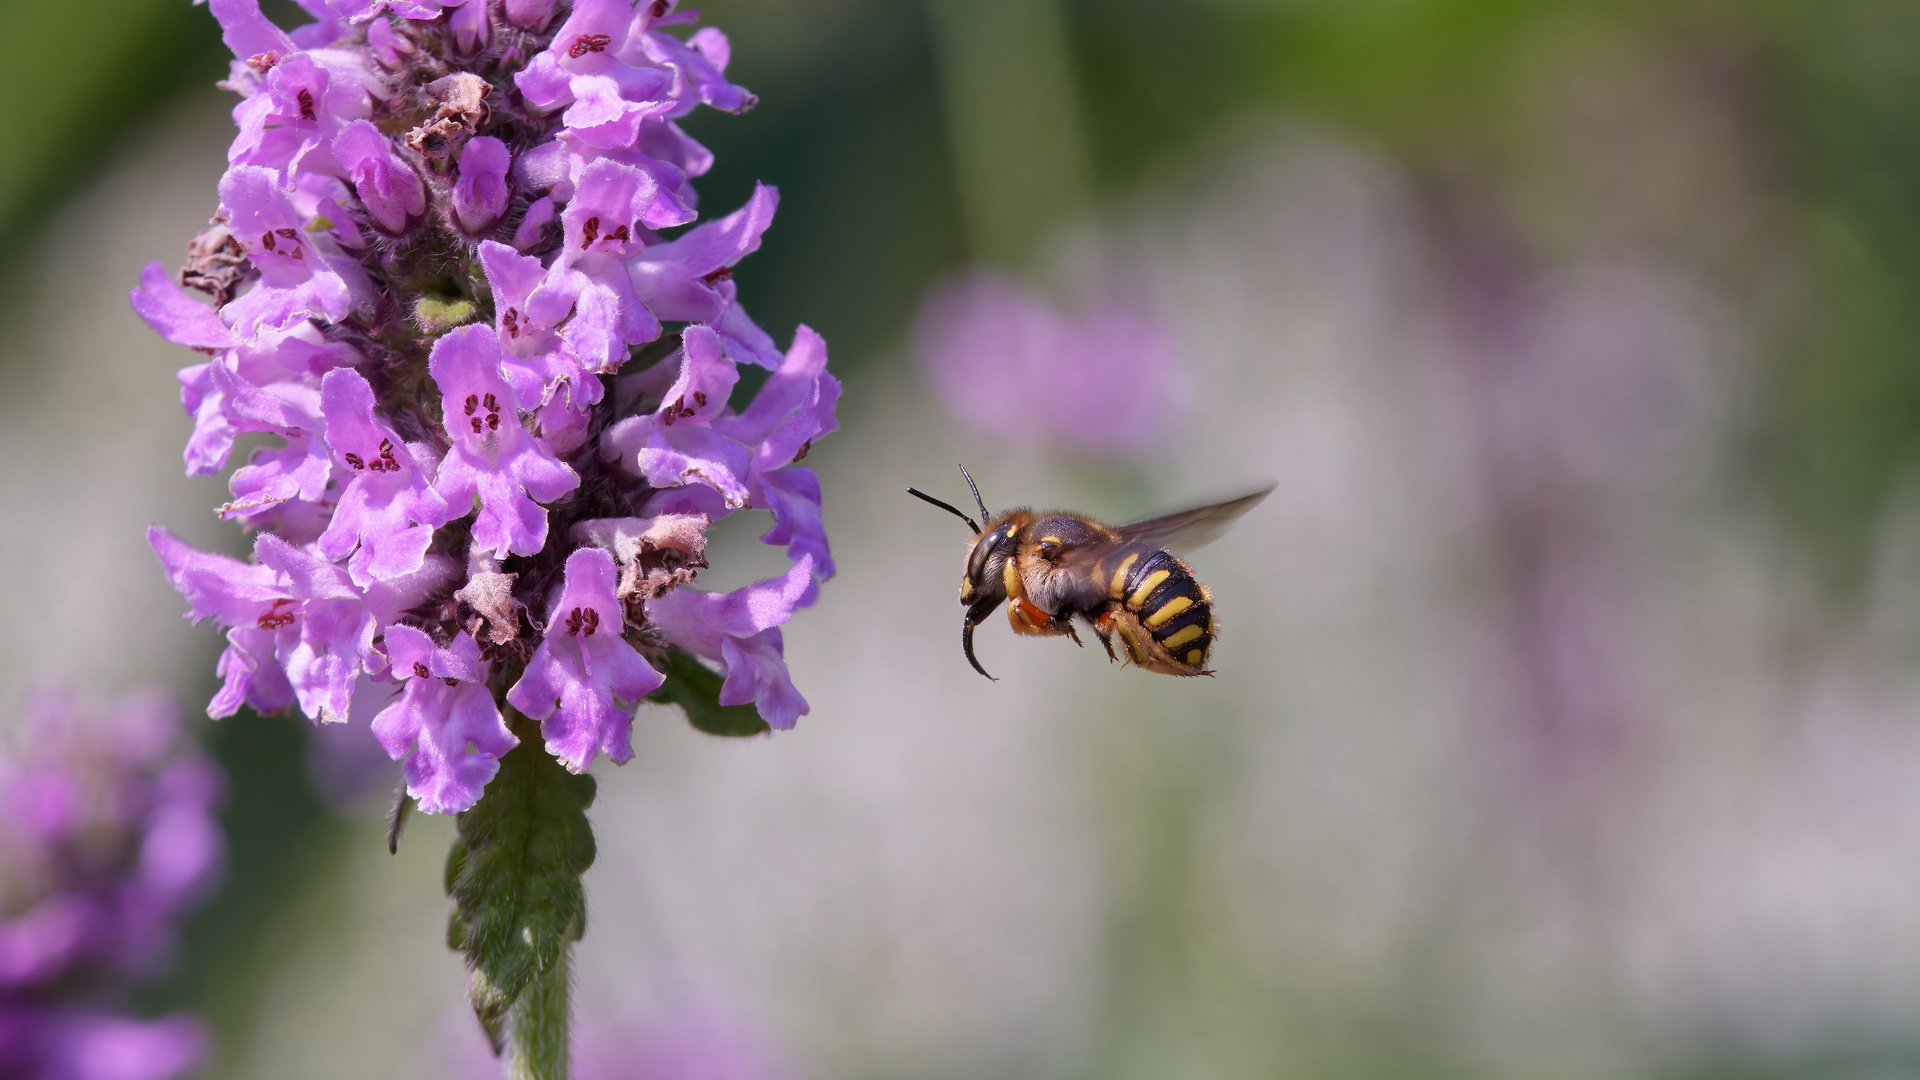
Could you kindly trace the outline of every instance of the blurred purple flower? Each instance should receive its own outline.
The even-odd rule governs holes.
[[[124,1016],[117,1000],[134,981],[155,974],[171,952],[182,916],[205,896],[221,872],[225,846],[216,815],[224,785],[220,771],[185,740],[177,709],[159,695],[135,695],[109,710],[88,711],[63,692],[46,691],[31,702],[12,742],[0,747],[0,1075],[28,1080],[169,1080],[194,1068],[205,1054],[207,1035],[198,1019],[183,1014],[147,1021]]]
[[[1190,394],[1174,344],[1146,304],[1104,301],[1074,313],[1062,312],[1023,284],[993,273],[977,272],[938,285],[924,301],[914,327],[915,354],[939,404],[956,420],[998,440],[1024,446],[1073,449],[1089,453],[1143,453],[1173,440],[1181,431],[1190,407]]]
[[[797,1075],[764,1032],[753,1026],[717,1011],[691,1012],[632,1028],[619,1029],[609,1024],[583,1025],[574,1075],[580,1080],[790,1080]]]

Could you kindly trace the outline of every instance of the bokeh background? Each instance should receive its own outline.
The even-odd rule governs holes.
[[[756,317],[784,343],[800,321],[825,334],[845,389],[840,432],[814,449],[841,573],[787,633],[789,663],[813,713],[778,738],[718,741],[643,707],[628,767],[601,767],[589,934],[578,964],[582,1076],[675,1080],[876,1078],[1634,1077],[1683,1079],[1920,1076],[1920,46],[1920,4],[1891,0],[711,0],[757,110],[687,124],[719,157],[702,202],[731,209],[759,178],[782,188],[780,219],[737,276]],[[191,358],[147,334],[124,300],[142,263],[175,262],[212,205],[229,132],[217,27],[186,0],[0,1],[0,557],[9,567],[0,649],[3,700],[56,673],[102,697],[157,679],[194,705],[210,695],[217,635],[186,625],[141,536],[150,521],[236,554],[242,540],[210,514],[225,488],[181,477],[174,369]],[[393,778],[358,716],[343,732],[247,713],[198,727],[230,772],[228,885],[191,923],[178,965],[145,1002],[208,1015],[219,1039],[209,1077],[479,1077],[488,1069],[443,932],[446,820],[416,819],[389,858],[380,821]],[[963,501],[955,460],[968,463],[991,506],[1037,502],[1120,520],[1278,482],[1272,498],[1193,562],[1220,601],[1219,677],[1190,683],[1111,668],[1100,652],[983,629],[984,681],[958,655],[960,524],[904,495],[908,483]],[[785,567],[747,520],[720,526],[706,585],[724,589]]]

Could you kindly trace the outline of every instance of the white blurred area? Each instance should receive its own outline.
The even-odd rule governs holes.
[[[23,263],[0,268],[6,333],[0,336],[0,458],[10,463],[0,474],[0,556],[10,568],[7,594],[13,616],[0,621],[0,699],[11,716],[24,688],[43,678],[59,678],[104,701],[143,681],[158,680],[182,688],[197,683],[180,673],[208,657],[208,641],[186,629],[179,599],[161,575],[144,535],[147,525],[162,521],[193,544],[238,551],[239,539],[210,512],[225,498],[220,484],[185,478],[180,451],[191,425],[179,409],[175,370],[193,361],[194,354],[160,340],[132,313],[126,297],[142,266],[153,259],[178,263],[185,241],[213,212],[228,139],[211,90],[135,137],[110,171],[60,209]]]
[[[1911,660],[1920,644],[1920,509],[1890,525],[1868,615],[1855,626],[1815,622],[1810,571],[1710,484],[1749,346],[1709,286],[1632,251],[1510,273],[1483,296],[1388,165],[1323,134],[1260,126],[1227,141],[1183,187],[1177,210],[1147,196],[1062,239],[1062,248],[1109,238],[1157,253],[1161,308],[1191,367],[1195,418],[1144,472],[1004,453],[940,412],[903,356],[849,377],[840,432],[814,449],[841,573],[787,632],[789,663],[813,710],[793,733],[736,743],[699,736],[668,711],[642,710],[630,766],[601,768],[588,937],[578,953],[576,1000],[593,1037],[670,1027],[684,1017],[755,1035],[769,1076],[1248,1077],[1429,1072],[1516,1078],[1654,1075],[1712,1058],[1797,1060],[1843,1042],[1902,1043],[1920,1001],[1920,710]],[[227,118],[202,100],[72,206],[15,281],[0,431],[16,618],[4,624],[7,690],[47,666],[112,691],[153,676],[199,686],[213,633],[187,628],[140,535],[156,519],[206,547],[239,544],[209,513],[220,485],[182,480],[172,370],[192,357],[147,335],[123,299],[146,259],[174,260],[209,209]],[[908,484],[963,501],[955,461],[967,463],[992,507],[1033,502],[1122,519],[1278,481],[1274,496],[1192,563],[1219,600],[1218,678],[1186,681],[1121,670],[1063,640],[1016,640],[996,618],[979,635],[987,683],[959,655],[961,525],[906,495]],[[417,818],[390,859],[371,806],[323,887],[284,919],[298,954],[267,990],[249,1043],[223,1048],[219,1077],[431,1076],[462,1037],[463,973],[445,948],[440,872],[451,824]],[[717,588],[783,565],[731,522],[710,553]]]

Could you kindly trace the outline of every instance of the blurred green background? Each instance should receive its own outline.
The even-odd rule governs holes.
[[[1386,226],[1413,258],[1389,260],[1469,354],[1526,337],[1537,283],[1594,260],[1625,260],[1712,298],[1708,403],[1675,421],[1693,442],[1682,491],[1530,472],[1526,373],[1469,356],[1442,373],[1449,445],[1482,462],[1470,491],[1408,486],[1430,527],[1369,539],[1433,566],[1378,587],[1441,597],[1420,610],[1445,620],[1454,594],[1491,595],[1494,672],[1448,668],[1473,695],[1491,680],[1514,728],[1464,726],[1485,752],[1452,745],[1439,754],[1518,761],[1508,772],[1435,781],[1389,720],[1376,742],[1330,754],[1405,755],[1474,824],[1410,859],[1443,864],[1424,885],[1362,877],[1417,910],[1368,962],[1262,974],[1238,958],[1245,945],[1220,900],[1246,884],[1219,885],[1220,833],[1258,812],[1219,793],[1290,783],[1287,770],[1249,764],[1244,733],[1341,729],[1341,710],[1207,687],[1200,708],[1162,687],[1122,700],[1140,676],[1076,666],[1028,641],[996,644],[1027,663],[1024,695],[1064,717],[1045,751],[1072,784],[1095,929],[1072,986],[1049,997],[1051,1033],[1010,1035],[963,1010],[914,1040],[873,1035],[865,1025],[923,1030],[849,991],[843,1011],[798,1021],[781,1009],[782,980],[816,969],[837,986],[886,958],[783,956],[756,1013],[801,1076],[1920,1076],[1920,971],[1879,968],[1859,956],[1920,957],[1910,938],[1853,942],[1843,907],[1810,885],[1781,963],[1731,930],[1727,950],[1751,961],[1708,970],[1692,983],[1609,935],[1665,901],[1643,879],[1615,870],[1621,848],[1661,860],[1668,826],[1648,809],[1710,802],[1726,777],[1780,791],[1777,771],[1829,760],[1815,716],[1833,699],[1882,719],[1838,758],[1910,764],[1915,637],[1899,591],[1920,458],[1920,4],[1900,0],[713,0],[704,20],[735,41],[732,72],[762,103],[745,117],[701,114],[686,125],[719,163],[701,185],[703,212],[725,212],[762,179],[781,188],[780,220],[739,274],[741,297],[783,343],[797,322],[832,343],[847,430],[819,452],[843,579],[827,586],[819,654],[842,652],[859,610],[833,623],[832,595],[926,607],[932,639],[796,674],[816,712],[795,735],[753,750],[753,769],[777,768],[783,743],[829,726],[831,702],[857,700],[905,719],[926,704],[903,688],[928,665],[952,667],[949,522],[921,524],[897,489],[952,484],[881,460],[940,411],[914,373],[909,331],[923,295],[942,276],[974,263],[1044,280],[1061,248],[1090,232],[1153,254],[1179,223],[1237,206],[1247,233],[1285,248],[1297,234],[1253,221],[1276,175],[1246,163],[1267,149],[1287,161],[1332,156],[1365,164],[1340,186],[1390,191]],[[191,167],[217,176],[220,109],[218,28],[186,0],[0,0],[0,261],[9,323],[24,330],[0,353],[15,409],[71,407],[55,437],[83,442],[110,423],[47,386],[78,289],[120,305],[132,275],[50,274],[75,244],[114,244],[78,226],[178,145],[212,153]],[[302,934],[377,842],[377,810],[334,811],[308,784],[302,727],[287,719],[241,716],[206,729],[234,778],[227,821],[233,861],[227,889],[195,919],[175,974],[150,990],[153,1006],[191,1006],[214,1019],[223,1043],[219,1075],[242,1075]],[[1183,467],[1078,454],[1071,448],[999,457],[951,415],[912,464],[988,462],[990,500],[1085,501],[1114,518],[1279,476],[1286,466],[1224,453]],[[1671,600],[1643,640],[1629,628],[1530,660],[1588,556]],[[1872,867],[1919,857],[1900,818],[1917,804],[1864,807],[1859,818],[1781,809],[1783,820],[1753,822],[1742,851],[1829,842]],[[1625,654],[1680,643],[1653,664],[1731,673],[1641,687],[1626,712],[1663,718],[1628,733],[1587,737],[1581,711],[1603,696],[1566,673],[1626,637]],[[1197,364],[1199,426],[1290,416],[1288,383],[1234,383]],[[1215,297],[1237,288],[1257,302],[1287,291],[1226,247],[1193,240],[1178,258]],[[186,661],[98,672],[110,681],[157,674],[194,702],[211,692],[212,634],[165,631],[185,641]],[[1712,591],[1718,536],[1759,550],[1751,600],[1695,620]],[[1328,866],[1393,835],[1404,806],[1346,837],[1294,805],[1286,827],[1316,833]],[[1572,942],[1510,968],[1482,961],[1531,911]],[[1233,563],[1242,583],[1203,573],[1223,597],[1285,605],[1251,583],[1277,575],[1278,548],[1248,547]],[[431,823],[417,829],[419,872],[405,880],[430,927],[444,842]],[[1465,1000],[1549,967],[1555,989],[1491,1018]],[[1857,882],[1874,911],[1910,909],[1920,863]],[[1256,668],[1292,641],[1243,611],[1237,651],[1220,662]],[[1715,627],[1762,626],[1746,667]],[[1588,423],[1631,440],[1637,424],[1570,406]],[[145,222],[183,250],[193,219]],[[981,692],[940,692],[963,724]],[[1450,635],[1385,614],[1388,635]],[[62,459],[61,443],[26,440],[34,464]],[[201,523],[194,540],[237,549],[241,539]],[[893,549],[930,550],[909,583]],[[603,778],[603,790],[654,778],[638,766]],[[1274,871],[1283,881],[1311,879],[1309,857]],[[1429,385],[1381,357],[1383,380]],[[179,488],[204,507],[218,498],[211,483]],[[44,535],[22,539],[23,557],[48,559]],[[140,392],[165,403],[165,364]],[[1826,876],[1817,857],[1777,871]],[[143,575],[137,538],[117,550]],[[1273,920],[1301,919],[1276,893]],[[161,432],[172,456],[185,421]]]
[[[1546,100],[1613,63],[1674,62],[1695,85],[1659,88],[1724,96],[1741,174],[1767,215],[1731,234],[1715,221],[1650,221],[1661,233],[1638,238],[1698,259],[1766,314],[1769,269],[1789,263],[1811,310],[1771,313],[1764,398],[1737,462],[1750,492],[1790,519],[1843,576],[1914,451],[1920,368],[1906,361],[1915,299],[1920,136],[1907,111],[1920,87],[1920,8],[1893,0],[1578,3],[1571,0],[1064,0],[1040,5],[722,0],[704,11],[726,29],[764,104],[743,118],[699,114],[689,124],[719,158],[701,191],[709,206],[736,206],[758,178],[783,188],[782,239],[741,272],[769,326],[809,321],[839,343],[839,363],[857,367],[895,343],[928,281],[972,256],[1020,266],[1051,225],[1167,176],[1243,118],[1283,110],[1387,151],[1423,186],[1467,185],[1504,204],[1523,245],[1550,255],[1595,239],[1579,209],[1596,177],[1570,174],[1540,116]],[[183,3],[81,0],[0,5],[4,91],[19,106],[0,120],[0,242],[17,268],[54,218],[49,211],[185,94],[205,95],[227,57],[210,16]],[[1043,133],[1001,133],[1007,191],[966,206],[954,129],[1050,125]],[[942,67],[977,70],[1015,103],[1065,97],[1067,112],[1029,120],[969,93],[970,79]],[[59,44],[83,29],[90,70],[83,79],[63,63]],[[289,0],[266,0],[266,10],[286,26],[305,20]],[[1037,150],[1018,141],[1064,134],[1078,146]],[[1067,178],[1017,180],[1021,173],[1051,171]],[[955,115],[972,106],[989,112],[985,122]]]

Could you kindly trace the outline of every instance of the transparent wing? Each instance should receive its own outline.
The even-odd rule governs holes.
[[[1223,536],[1239,518],[1263,500],[1274,488],[1270,483],[1266,488],[1232,500],[1114,527],[1114,532],[1121,543],[1138,543],[1154,548],[1172,549],[1178,552],[1195,550]]]
[[[1045,594],[1040,603],[1052,611],[1072,610],[1089,611],[1098,609],[1109,600],[1110,574],[1129,551],[1138,550],[1143,558],[1152,553],[1140,545],[1119,539],[1104,527],[1096,526],[1056,552],[1049,560],[1055,568],[1038,591]]]

